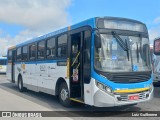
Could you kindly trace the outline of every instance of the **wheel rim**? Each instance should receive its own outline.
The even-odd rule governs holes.
[[[21,83],[21,79],[19,82],[19,89],[21,89],[22,88]]]
[[[60,96],[61,94],[61,98],[64,102],[68,97],[68,93],[67,89],[63,89],[62,88],[61,92]]]

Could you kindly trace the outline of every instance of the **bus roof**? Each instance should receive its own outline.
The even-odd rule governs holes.
[[[141,22],[136,20],[126,18],[114,17],[93,17],[95,18],[91,18],[76,24],[75,24],[71,26],[66,27],[59,30],[57,30],[53,32],[51,32],[47,34],[34,38],[25,42],[23,42],[14,46],[9,47],[9,49],[14,49],[14,48],[22,46],[35,42],[51,37],[65,32],[81,27],[85,26],[89,26],[93,28],[96,28],[96,18],[112,19],[128,20],[133,22],[137,22],[143,24],[145,24]]]
[[[59,30],[57,30],[53,32],[40,36],[32,39],[25,42],[23,42],[19,44],[17,44],[16,46],[12,46],[8,49],[13,49],[17,47],[24,46],[24,45],[39,41],[47,38],[50,37],[63,33],[77,28],[84,26],[91,26],[93,29],[95,27],[94,20],[95,22],[95,18],[91,18],[91,19],[86,20],[74,25],[63,28]]]

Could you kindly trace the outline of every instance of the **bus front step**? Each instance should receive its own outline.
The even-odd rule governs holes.
[[[70,98],[70,100],[81,103],[85,103],[84,102],[81,98]]]

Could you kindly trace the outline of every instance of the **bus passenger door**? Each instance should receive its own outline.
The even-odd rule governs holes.
[[[84,88],[83,83],[83,44],[82,46],[83,42],[83,32],[78,32],[80,33],[76,33],[69,36],[70,39],[69,44],[70,44],[69,48],[71,48],[70,51],[70,96],[71,100],[73,98],[83,101],[84,97],[83,99],[83,95],[84,91],[83,93]]]
[[[15,82],[15,59],[16,53],[14,49],[12,52],[12,57],[11,70],[11,79],[14,84]]]

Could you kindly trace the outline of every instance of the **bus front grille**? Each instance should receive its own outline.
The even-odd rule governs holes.
[[[148,81],[150,79],[151,79],[152,72],[128,72],[124,73],[126,72],[122,73],[102,73],[101,71],[100,75],[101,74],[107,78],[109,80],[115,83],[121,83],[125,84],[130,83],[136,83]]]
[[[141,74],[133,75],[129,75],[125,74],[127,75],[117,75],[113,76],[110,80],[116,83],[132,83],[143,82],[148,81],[151,77],[151,73],[150,75],[148,74]]]

